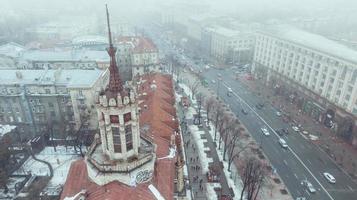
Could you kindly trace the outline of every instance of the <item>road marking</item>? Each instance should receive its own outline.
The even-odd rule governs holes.
[[[352,187],[349,185],[346,186],[352,191],[354,191]]]
[[[296,158],[310,174],[320,186],[326,193],[328,197],[332,200],[334,200],[334,199],[328,192],[325,188],[313,174],[308,168],[305,164],[298,156],[289,146],[288,148]],[[233,94],[237,97],[247,106],[255,113],[260,120],[264,122],[266,126],[268,126],[276,136],[280,139],[280,136],[276,133],[274,129],[267,124],[265,120],[256,112],[255,112],[249,104],[243,99],[234,91],[233,90]],[[226,86],[224,87],[229,88],[227,84],[227,83],[222,80],[223,86]]]
[[[296,175],[294,172],[294,176],[296,177],[297,180],[298,178],[297,173]]]

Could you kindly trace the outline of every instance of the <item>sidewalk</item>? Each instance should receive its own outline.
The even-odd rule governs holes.
[[[247,80],[243,77],[240,77],[239,81],[243,83],[253,90],[257,91],[258,88],[264,88],[263,90],[259,90],[264,97],[270,96],[269,101],[274,107],[278,107],[278,105],[283,105],[285,109],[284,112],[290,113],[294,120],[303,125],[304,129],[319,139],[315,140],[309,140],[314,144],[323,151],[327,153],[331,159],[339,165],[344,171],[350,175],[355,182],[357,181],[357,150],[341,138],[337,137],[337,135],[329,129],[315,120],[311,117],[303,113],[299,114],[299,110],[296,105],[292,104],[286,100],[283,96],[272,96],[274,90],[256,81],[252,80]]]
[[[205,140],[205,148],[207,147],[214,150],[214,153],[212,157],[209,154],[208,158],[213,158],[214,163],[223,163],[221,168],[223,169],[221,173],[226,175],[223,177],[229,177],[227,181],[226,181],[228,185],[223,187],[224,188],[222,191],[228,190],[230,185],[235,191],[235,199],[239,199],[240,195],[240,189],[236,189],[241,187],[241,179],[240,181],[241,168],[237,173],[237,169],[233,170],[235,168],[238,166],[236,161],[235,166],[232,166],[232,170],[231,172],[227,172],[227,162],[221,162],[222,160],[223,150],[218,150],[217,144],[216,146],[213,141],[212,131],[214,127],[212,126],[209,132],[206,126],[198,131],[204,130],[205,134],[201,134],[201,138]],[[283,194],[282,192],[287,190],[284,184],[281,179],[277,174],[273,174],[270,168],[270,172],[267,177],[267,181],[261,190],[259,197],[260,200],[272,199],[277,200],[289,200],[293,198],[288,194]],[[200,86],[197,92],[201,93],[205,96],[215,96],[215,93],[211,89]],[[186,73],[184,77],[186,81],[192,82],[197,78],[192,75]],[[244,131],[247,139],[242,138],[241,141],[248,143],[253,140],[249,135],[248,131]],[[252,152],[246,151],[249,153],[241,153],[246,155],[244,157],[242,154],[242,158],[249,155],[257,155]],[[207,188],[208,196],[211,189]],[[268,160],[266,159],[267,165],[270,165]],[[239,159],[239,161],[243,161],[243,159]],[[248,130],[243,126],[245,130]]]
[[[186,158],[187,160],[190,184],[194,199],[219,199],[223,197],[228,196],[231,194],[226,178],[222,169],[218,172],[219,176],[219,181],[214,183],[207,180],[207,175],[210,167],[220,165],[220,162],[212,140],[207,129],[205,128],[200,128],[196,125],[193,122],[194,115],[197,114],[195,101],[191,101],[191,106],[187,110],[181,106],[178,106],[178,111],[180,118],[186,152]],[[184,94],[177,94],[188,96],[192,94]],[[187,91],[189,88],[183,88]]]

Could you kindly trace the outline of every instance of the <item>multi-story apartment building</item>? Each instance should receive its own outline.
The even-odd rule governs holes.
[[[211,47],[210,54],[218,60],[222,62],[241,63],[247,62],[252,59],[252,54],[254,47],[254,34],[251,32],[243,32],[235,30],[222,27],[214,27],[205,30],[205,36],[211,39],[209,44],[204,45]],[[204,38],[205,42],[207,40]]]
[[[146,72],[159,70],[159,52],[155,44],[148,38],[140,36],[122,36],[117,39],[117,51],[116,55],[117,55],[116,59],[119,67],[119,69],[124,77],[123,80],[131,80],[132,76],[141,75]]]
[[[46,133],[53,133],[54,136],[63,138],[69,131],[76,131],[82,126],[92,129],[97,129],[97,122],[93,121],[96,115],[94,111],[95,99],[97,93],[103,85],[106,85],[108,77],[107,71],[99,70],[1,70],[0,77],[0,124],[5,124],[16,125],[20,133],[25,138]]]
[[[257,78],[265,79],[267,83],[276,88],[277,92],[286,89],[291,99],[296,101],[301,110],[314,116],[317,121],[321,122],[337,131],[356,131],[357,115],[357,52],[336,42],[327,39],[321,36],[302,31],[292,27],[283,25],[272,26],[258,32],[256,36],[256,43],[252,70]]]

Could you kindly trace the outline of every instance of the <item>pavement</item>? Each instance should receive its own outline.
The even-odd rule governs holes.
[[[193,118],[187,118],[187,110],[181,106],[178,106],[178,111],[181,123],[181,128],[183,131],[183,136],[185,147],[185,152],[187,161],[188,172],[193,199],[212,199],[212,197],[208,197],[207,186],[212,184],[208,182],[206,174],[204,163],[209,160],[208,166],[216,165],[220,163],[216,150],[208,129],[204,128],[198,128],[193,122]],[[224,196],[229,196],[231,193],[227,181],[226,177],[224,175],[222,168],[217,168],[221,170],[217,173],[220,174],[219,187],[215,187],[216,191],[217,199]],[[197,127],[198,131],[193,131],[192,128],[193,126]],[[191,109],[194,107],[190,107]]]
[[[264,200],[268,199],[281,200],[289,200],[293,198],[288,194],[284,194],[280,191],[283,190],[288,191],[281,177],[277,173],[269,172],[266,181],[257,199]],[[206,96],[216,96],[217,90],[211,88],[207,88],[200,85],[196,91]],[[192,73],[181,73],[181,81],[185,83],[194,82],[195,79],[197,79],[196,75]],[[209,149],[215,149],[212,139],[206,131],[206,137],[209,141]],[[243,158],[253,155],[253,152],[247,151],[243,152],[240,160],[243,161]],[[251,139],[242,141],[247,144],[251,142],[253,138],[249,138]],[[242,126],[246,131],[246,134],[251,134],[247,130],[243,123]],[[219,162],[218,157],[217,159],[216,154],[214,160],[215,163]],[[242,166],[237,165],[240,162],[237,162],[236,167],[241,169]],[[230,175],[236,178],[236,175],[232,174]],[[269,165],[269,161],[264,161]],[[280,180],[279,182],[275,182],[274,180]],[[239,196],[241,194],[234,194]],[[240,163],[243,164],[245,163]]]

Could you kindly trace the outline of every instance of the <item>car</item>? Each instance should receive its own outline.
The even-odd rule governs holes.
[[[245,115],[249,114],[248,113],[246,110],[242,109],[241,108],[241,112]]]
[[[278,142],[279,142],[280,145],[284,148],[288,148],[288,146],[286,142],[283,138],[280,138]]]
[[[336,183],[336,179],[329,173],[328,172],[324,172],[323,175],[328,181],[329,182],[335,184]]]
[[[280,129],[276,129],[275,131],[279,136],[283,136],[283,131]]]
[[[308,131],[305,130],[301,132],[305,135],[308,135],[309,134]]]
[[[276,114],[279,118],[281,116],[281,112],[277,111]]]
[[[258,109],[262,109],[262,107],[257,104],[254,106]]]
[[[211,81],[214,85],[216,82],[215,80],[211,80]]]
[[[295,132],[299,132],[299,128],[296,126],[292,126],[292,128]]]
[[[287,128],[286,129],[282,128],[281,131],[287,135],[288,133],[289,135],[289,132]]]
[[[306,198],[304,197],[297,197],[296,200],[306,200]]]
[[[231,96],[233,94],[233,90],[230,88],[228,88],[227,95],[227,96]]]
[[[315,193],[316,191],[316,190],[312,184],[308,181],[307,180],[303,180],[301,184],[306,187],[309,192],[311,193]]]
[[[267,128],[263,127],[264,128],[261,128],[262,133],[266,136],[269,136],[270,134]]]

